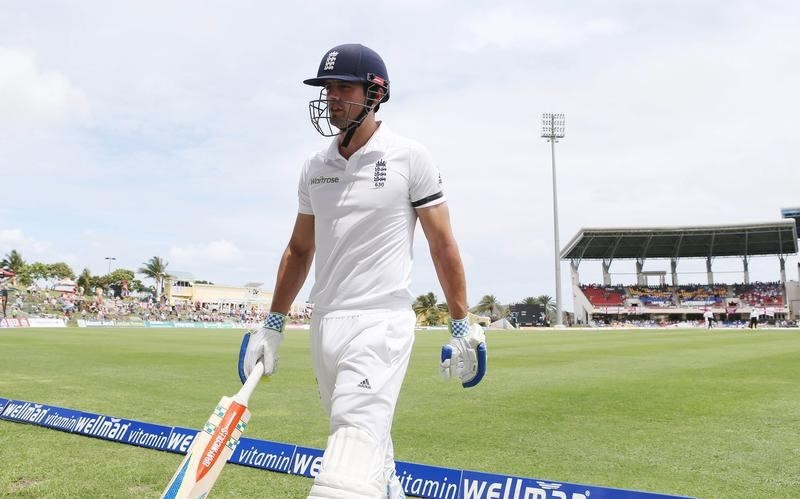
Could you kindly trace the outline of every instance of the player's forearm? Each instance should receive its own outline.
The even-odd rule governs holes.
[[[466,317],[467,311],[466,281],[461,257],[456,243],[453,241],[431,249],[431,255],[439,281],[442,287],[451,317],[460,319]]]
[[[314,255],[313,251],[302,251],[293,250],[290,245],[285,250],[280,263],[270,311],[287,315],[293,302],[303,285],[308,274]]]

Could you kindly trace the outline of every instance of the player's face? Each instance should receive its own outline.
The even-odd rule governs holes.
[[[331,124],[340,129],[345,129],[351,121],[357,119],[362,109],[360,104],[364,104],[366,97],[364,88],[362,84],[342,81],[330,80],[325,85],[326,97]]]

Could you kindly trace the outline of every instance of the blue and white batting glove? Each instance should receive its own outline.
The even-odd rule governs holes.
[[[240,379],[244,383],[258,361],[262,361],[264,368],[264,376],[270,376],[276,372],[278,361],[278,348],[284,337],[283,332],[286,321],[286,316],[274,312],[270,312],[262,327],[258,330],[245,333],[240,347],[238,363],[238,371]]]
[[[442,347],[440,367],[440,373],[443,379],[457,378],[461,381],[464,388],[476,386],[485,375],[487,364],[487,352],[485,334],[483,329],[479,324],[470,325],[468,318],[457,320],[451,319],[449,327],[451,335],[450,343]]]

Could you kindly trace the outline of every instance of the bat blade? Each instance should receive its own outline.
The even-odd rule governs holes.
[[[196,435],[186,455],[161,496],[162,499],[203,499],[208,495],[228,459],[232,456],[241,435],[247,426],[250,416],[247,406],[249,398],[263,374],[263,366],[259,361],[239,392],[232,397],[223,397],[203,427]]]
[[[233,453],[250,417],[250,413],[245,406],[228,397],[223,397],[201,430],[197,434],[186,456],[164,491],[161,497],[165,499],[204,498],[208,495],[227,461]]]

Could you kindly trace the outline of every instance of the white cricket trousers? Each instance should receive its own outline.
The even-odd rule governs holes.
[[[397,310],[337,311],[318,317],[315,313],[311,323],[311,350],[313,367],[323,407],[329,418],[329,428],[330,434],[343,427],[356,427],[369,432],[386,451],[384,469],[394,471],[393,446],[390,433],[398,396],[406,373],[413,345],[416,317],[412,310]]]

